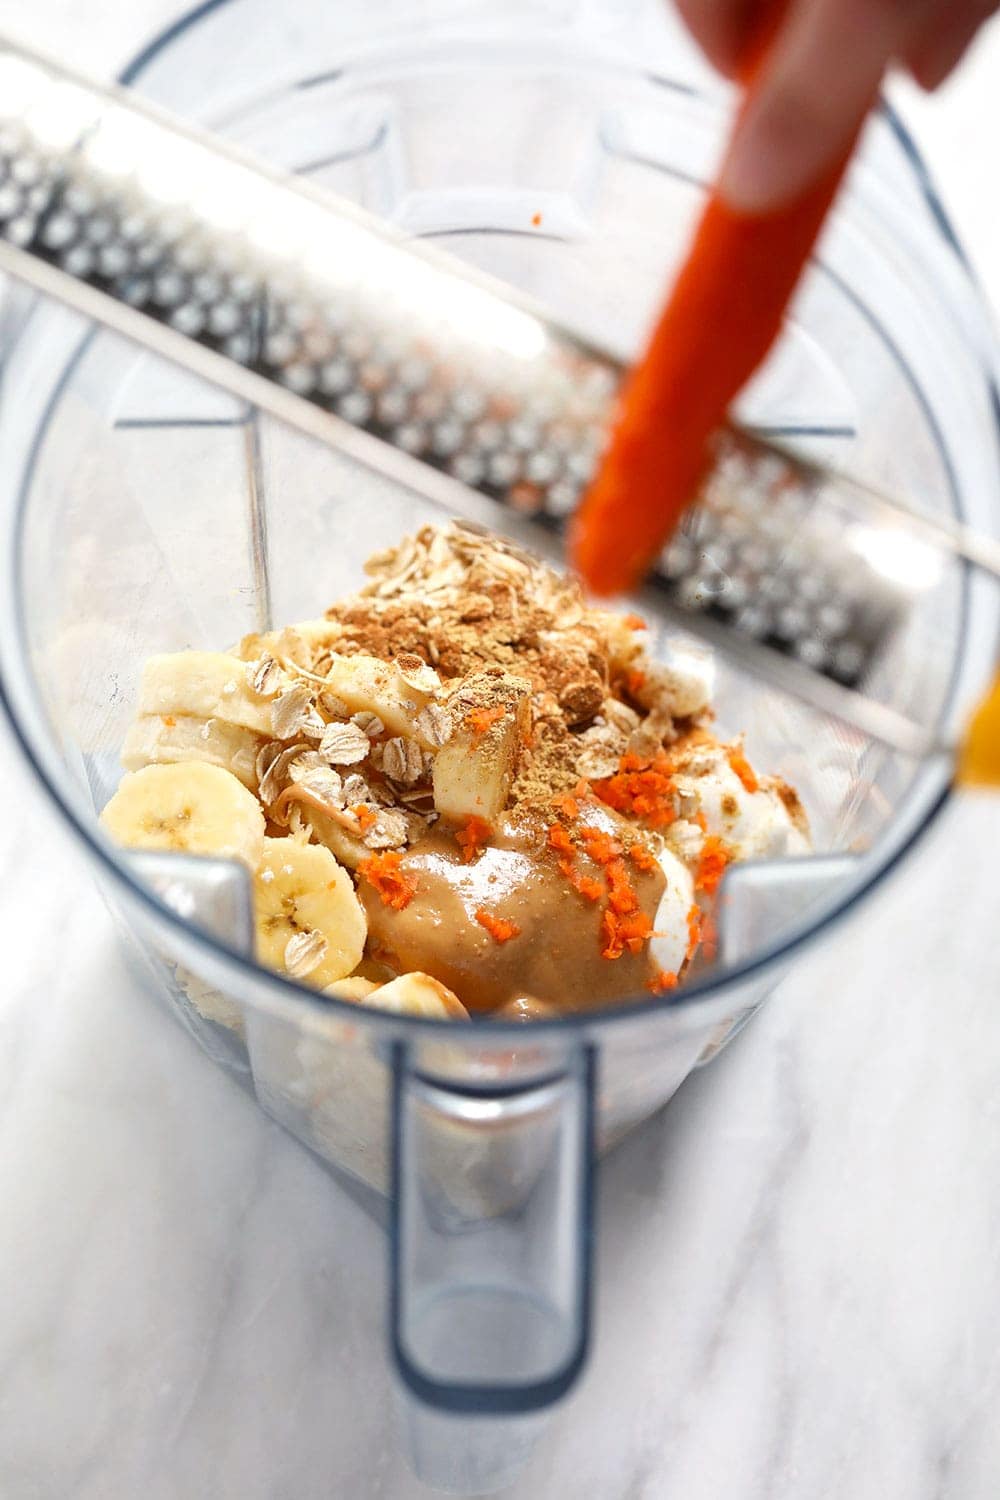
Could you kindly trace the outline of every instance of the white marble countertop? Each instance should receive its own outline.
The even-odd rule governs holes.
[[[557,1417],[514,1496],[521,1500],[667,1500],[993,1500],[1000,1489],[1000,963],[993,856],[1000,842],[1000,800],[955,804],[900,875],[829,945],[803,962],[742,1039],[616,1154],[602,1175],[597,1349],[577,1394]],[[385,1260],[379,1232],[309,1159],[198,1053],[186,1036],[129,986],[100,897],[6,737],[0,736],[6,810],[0,828],[0,946],[8,954],[0,1002],[0,1490],[4,1500],[317,1500],[329,1496],[403,1500],[429,1493],[412,1479],[389,1434],[391,1395],[383,1349]],[[994,35],[940,100],[902,99],[995,302],[1000,305],[1000,235],[988,142],[1000,125],[1000,36]],[[173,8],[163,0],[4,0],[20,33],[108,72]]]

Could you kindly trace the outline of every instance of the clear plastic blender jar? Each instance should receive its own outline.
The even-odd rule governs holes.
[[[378,1212],[387,1204],[394,1278],[390,1322],[395,1364],[422,1412],[443,1414],[418,1430],[414,1453],[424,1477],[464,1489],[497,1487],[515,1468],[521,1448],[484,1436],[484,1422],[528,1418],[569,1391],[587,1353],[593,1161],[717,1052],[766,996],[803,944],[828,929],[905,854],[947,796],[948,764],[915,764],[718,661],[715,700],[721,725],[746,734],[751,756],[799,788],[812,820],[815,856],[736,869],[729,883],[719,964],[674,994],[547,1022],[450,1024],[375,1013],[305,990],[254,965],[248,890],[230,866],[125,855],[100,837],[95,817],[121,777],[119,754],[146,656],[193,646],[219,650],[250,631],[316,615],[359,581],[365,557],[441,514],[431,503],[284,428],[77,316],[9,290],[3,309],[3,382],[0,409],[3,696],[13,727],[57,806],[84,841],[150,987],[217,1061]],[[522,5],[382,3],[374,20],[361,6],[222,0],[197,10],[138,59],[127,80],[152,98],[468,259],[539,299],[569,326],[626,354],[637,350],[679,255],[724,134],[726,104],[658,0]],[[1000,485],[993,363],[982,307],[906,136],[888,111],[874,121],[848,191],[797,300],[782,345],[743,402],[743,419],[936,512],[994,529]],[[990,586],[958,569],[922,602],[884,665],[877,691],[902,712],[918,705],[946,739],[967,713],[992,666],[999,618]],[[669,629],[653,620],[651,650],[664,650]]]

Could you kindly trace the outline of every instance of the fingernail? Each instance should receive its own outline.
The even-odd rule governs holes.
[[[810,153],[799,133],[778,128],[768,112],[762,115],[751,106],[738,129],[723,166],[719,183],[720,195],[730,207],[744,214],[760,214],[770,211],[791,198],[806,185],[810,169]]]

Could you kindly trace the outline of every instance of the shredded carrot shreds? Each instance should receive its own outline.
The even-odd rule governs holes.
[[[701,941],[702,933],[702,914],[698,905],[692,905],[687,915],[688,937],[688,944],[685,957],[688,962],[693,958]]]
[[[711,894],[717,890],[731,857],[729,852],[721,840],[716,835],[710,835],[705,840],[699,858],[695,874],[695,890]]]
[[[625,815],[640,818],[653,827],[661,827],[674,821],[677,815],[674,803],[674,788],[670,763],[664,752],[660,751],[651,761],[632,755],[626,755],[621,758],[617,774],[593,783],[593,789],[598,798],[613,809]]]
[[[572,822],[578,818],[580,810],[578,801],[570,793],[554,798],[554,805],[568,821]]]
[[[465,716],[464,723],[466,728],[472,731],[476,739],[480,739],[495,724],[505,716],[506,710],[500,705],[490,708],[473,708]]]
[[[476,815],[471,815],[455,834],[456,841],[463,850],[463,862],[470,863],[476,858],[488,841],[492,831],[490,824]]]
[[[623,860],[617,858],[610,861],[605,867],[605,871],[608,887],[609,904],[612,910],[621,915],[637,910],[638,906],[638,899],[635,891],[631,884],[627,870]]]
[[[646,989],[654,994],[660,994],[673,989],[677,987],[679,982],[678,974],[663,970],[647,982]]]
[[[517,924],[506,919],[496,917],[485,909],[481,908],[476,911],[475,916],[476,921],[487,930],[494,941],[501,944],[519,935],[520,929]]]
[[[659,867],[659,863],[651,849],[646,845],[637,843],[632,845],[627,852],[629,858],[638,870],[644,873],[651,873]]]
[[[703,832],[707,833],[707,821],[705,813],[700,810],[691,819]]]
[[[579,831],[579,837],[585,852],[596,863],[604,865],[620,856],[622,852],[621,842],[603,830],[592,826],[583,826]]]
[[[548,829],[548,845],[558,852],[572,856],[575,852],[573,841],[564,827],[560,824],[551,824]]]
[[[627,613],[623,619],[623,623],[630,629],[634,631],[640,631],[648,629],[647,622],[639,615],[635,613]]]
[[[376,822],[376,814],[369,805],[361,803],[353,807],[352,810],[357,819],[363,834]]]
[[[408,905],[416,890],[416,882],[401,869],[402,855],[394,850],[368,857],[359,866],[359,875],[377,891],[383,903],[395,910],[401,911]]]
[[[616,912],[609,905],[602,917],[603,958],[614,960],[622,956],[626,948],[633,954],[638,954],[653,932],[652,922],[646,912],[634,911],[623,915]]]
[[[754,793],[759,790],[760,784],[756,775],[739,746],[733,746],[728,749],[727,756],[730,766],[748,793]]]
[[[634,698],[641,689],[645,681],[645,673],[640,670],[632,670],[627,675],[625,681],[628,693]]]
[[[563,857],[558,862],[558,866],[561,872],[577,892],[590,901],[596,902],[604,895],[604,888],[600,881],[587,876],[580,872],[570,859]]]

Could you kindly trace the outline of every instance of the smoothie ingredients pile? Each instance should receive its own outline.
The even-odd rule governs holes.
[[[490,1011],[520,1017],[582,1009],[677,987],[699,954],[712,958],[711,901],[731,860],[807,851],[809,828],[793,789],[752,769],[740,743],[715,736],[706,677],[695,668],[652,661],[642,620],[587,606],[578,585],[509,542],[459,523],[425,529],[367,563],[368,583],[317,619],[243,639],[231,652],[185,651],[148,659],[122,757],[127,774],[101,816],[110,836],[131,847],[179,850],[243,861],[253,875],[258,961],[294,979],[366,1005],[451,1017]]]

